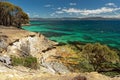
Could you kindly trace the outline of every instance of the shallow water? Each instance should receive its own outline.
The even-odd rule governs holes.
[[[96,20],[91,21],[87,20],[81,21],[74,21],[70,20],[72,21],[31,21],[31,26],[25,27],[27,26],[23,27],[23,29],[36,32],[39,32],[43,34],[47,37],[52,40],[54,40],[58,42],[63,42],[65,43],[69,41],[79,41],[84,43],[88,43],[91,42],[89,43],[99,42],[103,44],[107,44],[106,45],[120,49],[120,21],[110,20],[106,21],[105,19],[105,21],[101,20],[97,21],[98,20],[94,21]]]

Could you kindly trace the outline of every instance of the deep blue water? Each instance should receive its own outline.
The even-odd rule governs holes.
[[[97,42],[108,45],[112,47],[114,47],[120,49],[120,21],[110,20],[106,21],[102,20],[94,21],[96,20],[90,21],[91,20],[86,21],[88,20],[82,21],[74,21],[70,20],[72,21],[31,21],[31,26],[26,26],[22,28],[30,31],[39,32],[43,34],[47,37],[52,40],[54,40],[58,42],[65,42],[65,43],[69,41],[79,41],[85,43],[92,43]]]

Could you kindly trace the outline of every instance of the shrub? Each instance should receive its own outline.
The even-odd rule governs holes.
[[[92,65],[90,64],[89,63],[87,60],[85,61],[80,61],[78,65],[76,66],[79,66],[80,69],[78,69],[82,72],[90,72],[94,70]]]
[[[94,43],[96,44],[87,44],[83,47],[82,54],[84,54],[86,58],[86,60],[87,58],[89,62],[92,66],[93,65],[95,71],[103,70],[105,65],[103,64],[106,63],[115,63],[120,60],[119,59],[119,58],[116,52],[112,50],[105,45],[102,45],[98,43]]]
[[[29,56],[25,58],[24,59],[24,64],[22,64],[26,67],[32,68],[33,69],[37,69],[37,59],[35,57]]]
[[[13,56],[11,56],[12,64],[14,66],[19,66],[23,64],[24,60],[21,58]]]
[[[32,69],[37,69],[38,63],[37,62],[37,58],[30,56],[20,58],[20,57],[11,56],[12,64],[14,66],[23,66],[28,67]]]

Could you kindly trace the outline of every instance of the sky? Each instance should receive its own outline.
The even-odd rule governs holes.
[[[120,17],[120,0],[10,0],[8,1],[16,5],[21,7],[29,16],[29,17],[34,18],[53,18],[70,17],[75,17],[79,18],[84,17],[116,17],[116,18]]]

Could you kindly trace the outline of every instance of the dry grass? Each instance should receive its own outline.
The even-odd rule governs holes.
[[[7,40],[8,43],[14,42],[16,40],[21,38],[26,37],[30,35],[36,35],[36,33],[30,32],[20,29],[13,27],[6,27],[0,26],[0,37],[8,37],[6,38],[10,40]],[[8,36],[6,36],[6,35],[7,35]]]

